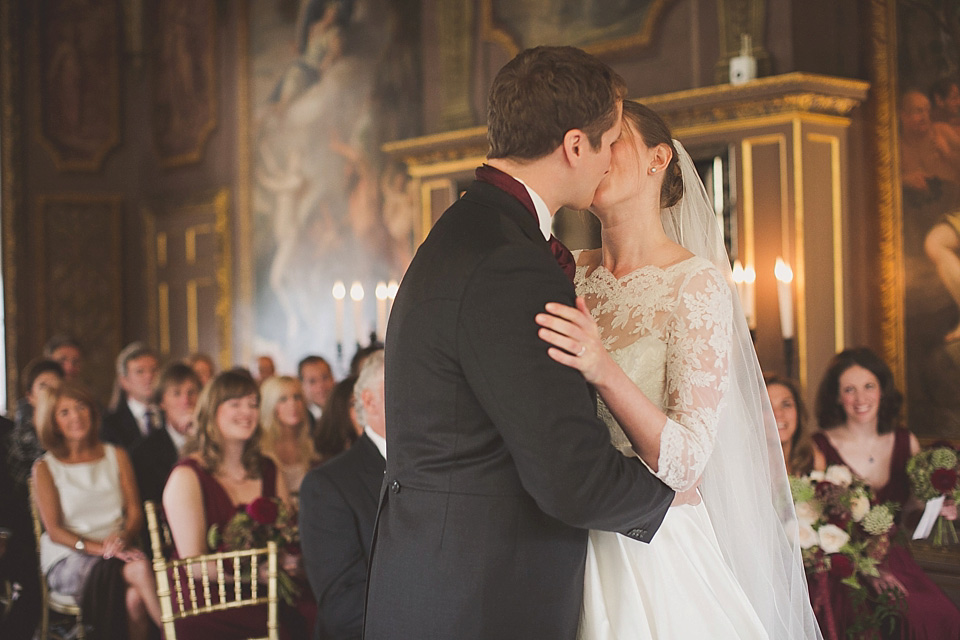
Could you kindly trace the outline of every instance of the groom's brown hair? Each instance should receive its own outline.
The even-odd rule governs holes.
[[[564,136],[571,129],[582,129],[594,150],[600,147],[602,135],[617,122],[618,106],[626,95],[626,85],[623,79],[607,65],[580,49],[565,47],[537,47],[523,51],[501,69],[493,81],[488,100],[488,126],[487,135],[490,146],[488,158],[504,158],[535,159],[545,156],[562,144]]]

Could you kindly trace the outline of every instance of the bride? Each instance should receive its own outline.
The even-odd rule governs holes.
[[[599,413],[610,429],[613,442],[626,455],[638,455],[665,484],[678,491],[699,490],[699,504],[671,507],[652,543],[644,544],[612,532],[590,531],[579,638],[589,640],[698,637],[779,640],[821,637],[810,606],[797,541],[797,527],[776,428],[753,347],[740,308],[732,293],[729,263],[711,204],[690,158],[657,114],[639,103],[624,102],[622,138],[614,144],[610,171],[598,188],[591,209],[602,222],[602,248],[577,254],[577,309],[551,302],[537,318],[541,338],[552,345],[548,353],[558,362],[579,369],[600,394]]]

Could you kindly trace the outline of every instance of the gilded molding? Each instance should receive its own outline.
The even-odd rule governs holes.
[[[19,256],[17,238],[20,228],[18,221],[22,206],[21,179],[19,158],[22,151],[22,128],[20,108],[22,95],[22,74],[21,63],[22,31],[20,27],[19,13],[21,2],[0,2],[0,142],[0,210],[2,214],[3,248],[2,264],[3,286],[6,387],[7,406],[18,397],[19,375],[17,363],[19,310],[17,302],[17,261]]]
[[[236,342],[240,347],[239,362],[249,362],[252,358],[253,328],[253,261],[249,258],[253,255],[252,240],[251,173],[252,169],[250,128],[251,114],[249,36],[249,5],[247,1],[236,3],[238,16],[237,39],[237,156],[236,203],[238,255],[243,257],[237,266],[238,281],[236,292],[236,306],[233,311],[238,325],[238,334]],[[224,368],[232,366],[233,362],[221,352],[220,366]],[[227,333],[231,348],[234,341],[231,318],[231,333]]]
[[[903,231],[899,157],[897,149],[898,123],[896,113],[897,75],[896,0],[872,0],[870,18],[875,107],[874,143],[877,203],[880,235],[879,255],[881,316],[881,336],[884,355],[894,373],[898,388],[906,393],[904,322],[904,299],[905,281],[902,252],[900,246]]]
[[[672,0],[649,0],[650,6],[637,32],[628,36],[602,40],[582,45],[581,48],[594,55],[601,56],[609,54],[617,54],[640,49],[649,45],[660,16],[665,8]],[[497,21],[493,6],[494,0],[480,0],[480,14],[481,18],[480,31],[481,40],[500,46],[512,59],[522,48],[547,43],[528,43],[522,42]]]

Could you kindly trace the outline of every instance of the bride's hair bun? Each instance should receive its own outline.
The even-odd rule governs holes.
[[[650,148],[660,144],[665,144],[670,148],[672,156],[664,174],[664,178],[661,190],[660,201],[661,208],[668,208],[678,204],[683,195],[684,189],[682,177],[678,162],[678,156],[669,127],[656,112],[641,103],[633,101],[623,101],[623,117],[635,131],[639,133],[645,145]]]

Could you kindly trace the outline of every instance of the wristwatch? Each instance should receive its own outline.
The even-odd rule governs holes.
[[[84,552],[86,547],[85,543],[82,537],[79,537],[77,541],[74,546],[76,550],[80,552]]]

